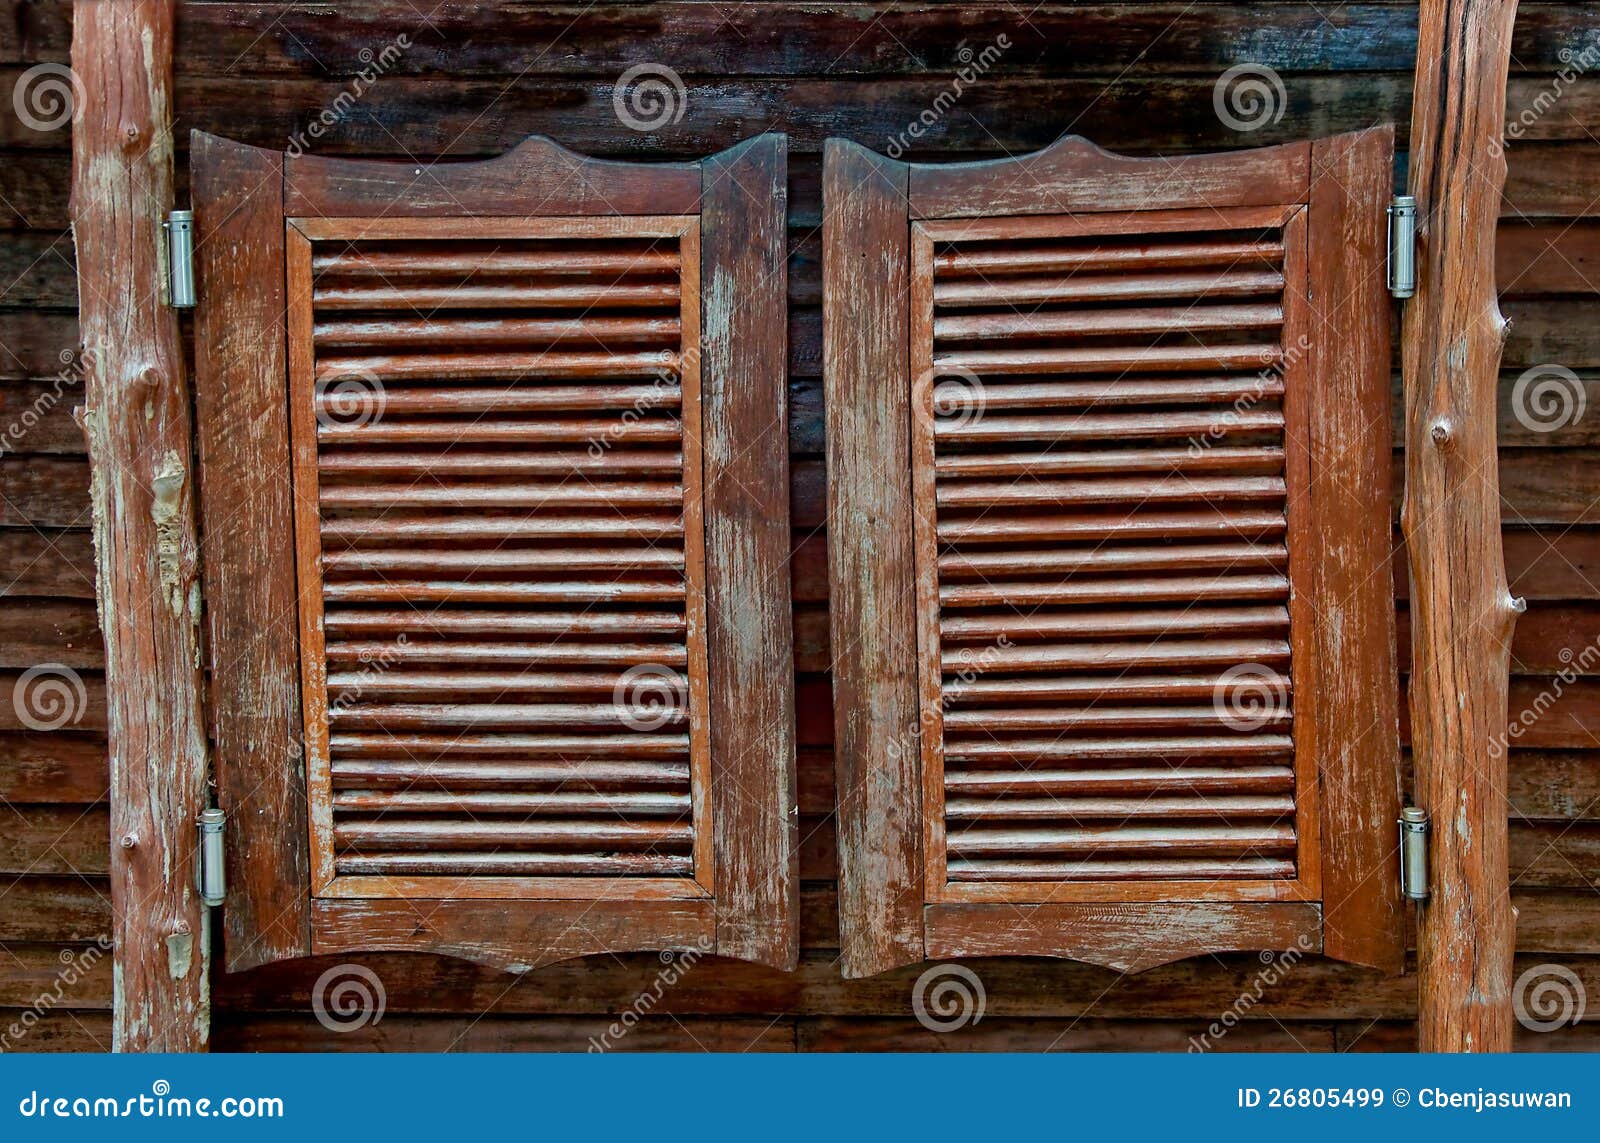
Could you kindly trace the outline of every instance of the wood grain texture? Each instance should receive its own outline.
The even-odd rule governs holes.
[[[293,547],[286,382],[284,244],[281,155],[198,134],[191,143],[199,302],[195,316],[196,434],[201,467],[201,518],[219,807],[228,815],[229,898],[224,913],[227,968],[232,972],[309,952],[309,888],[304,748],[300,731],[296,583]]]
[[[1138,905],[1054,904],[1013,904],[999,907],[963,904],[928,905],[926,912],[928,957],[933,958],[1028,955],[1064,957],[1133,973],[1205,952],[1244,950],[1321,952],[1322,922],[1320,905],[1301,902],[1170,902]]]
[[[707,637],[712,770],[710,792],[716,875],[717,952],[792,969],[799,949],[792,628],[788,589],[789,509],[786,387],[786,140],[780,135],[764,135],[705,161],[701,199],[702,433]]]
[[[71,66],[86,90],[105,94],[84,107],[72,133],[74,164],[72,211],[79,271],[95,288],[85,291],[79,319],[88,357],[83,418],[91,455],[99,607],[106,643],[112,835],[123,841],[112,850],[111,876],[118,989],[113,1021],[114,1044],[124,1051],[196,1051],[207,1039],[208,920],[194,887],[195,820],[205,804],[206,756],[200,669],[198,547],[195,527],[189,398],[177,314],[161,305],[155,286],[163,274],[158,262],[160,217],[173,202],[171,46],[175,5],[152,1],[126,4],[75,4]]]
[[[1506,721],[1510,639],[1522,603],[1509,593],[1496,508],[1499,497],[1494,415],[1498,374],[1506,328],[1494,291],[1494,222],[1506,173],[1501,143],[1515,0],[1424,1],[1421,8],[1409,189],[1419,203],[1418,293],[1405,306],[1401,345],[1407,409],[1405,501],[1402,516],[1410,560],[1413,663],[1410,695],[1418,803],[1433,815],[1431,900],[1419,908],[1420,1040],[1423,1051],[1507,1051],[1511,1048],[1514,915],[1508,895],[1505,759],[1494,743]]]
[[[913,218],[965,217],[1125,210],[1182,209],[1200,201],[1215,208],[1304,202],[1310,169],[1310,145],[1298,143],[1227,154],[1143,158],[1114,154],[1079,136],[1068,135],[1032,154],[1010,159],[968,163],[912,165],[908,184]]]
[[[639,165],[595,159],[572,152],[548,138],[533,136],[496,158],[467,163],[384,163],[290,154],[285,161],[285,198],[289,214],[327,217],[375,215],[397,218],[449,216],[541,216],[687,214],[698,213],[702,177],[696,165],[683,163]]]
[[[319,900],[313,903],[313,947],[317,954],[387,951],[432,951],[514,972],[524,972],[552,962],[598,953],[655,950],[708,953],[715,948],[715,911],[711,900],[634,901],[621,908],[590,901],[498,901],[491,903],[457,899],[362,899],[354,900]]]
[[[1312,454],[1310,504],[1315,523],[1310,654],[1316,679],[1318,707],[1339,731],[1320,735],[1324,949],[1329,956],[1399,973],[1404,963],[1403,919],[1393,825],[1400,811],[1397,685],[1389,521],[1370,506],[1390,503],[1389,306],[1384,288],[1385,242],[1382,221],[1392,182],[1392,127],[1313,143],[1310,196],[1309,251],[1312,338],[1309,377],[1316,380],[1309,427]]]
[[[869,976],[923,958],[921,832],[912,493],[909,470],[908,279],[907,169],[842,139],[828,144],[824,177],[824,305],[833,316],[825,325],[824,376],[827,415],[830,612],[840,858],[839,905],[843,931],[841,965],[845,977]]]

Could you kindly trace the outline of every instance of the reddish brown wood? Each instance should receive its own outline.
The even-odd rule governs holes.
[[[792,969],[798,955],[798,823],[795,813],[794,699],[791,678],[793,652],[787,569],[790,545],[787,428],[786,266],[787,142],[782,135],[764,135],[705,161],[700,238],[705,265],[702,375],[705,476],[707,651],[711,667],[707,703],[711,726],[711,808],[715,840],[717,952]]]
[[[1510,639],[1516,616],[1524,605],[1508,591],[1498,515],[1498,470],[1494,432],[1497,379],[1506,328],[1495,295],[1493,234],[1506,171],[1501,147],[1514,0],[1426,1],[1421,6],[1409,183],[1419,207],[1418,291],[1405,307],[1402,344],[1406,391],[1406,474],[1403,519],[1410,560],[1413,663],[1410,692],[1418,803],[1433,813],[1431,900],[1419,909],[1420,1040],[1423,1051],[1507,1051],[1511,1048],[1514,916],[1508,893],[1504,751],[1494,747],[1506,719]]]
[[[314,951],[319,954],[382,951],[433,951],[515,972],[524,972],[548,963],[596,953],[638,950],[677,950],[709,953],[715,949],[715,906],[711,900],[634,901],[623,908],[603,908],[590,901],[497,901],[490,904],[468,900],[366,900],[317,900],[313,906]]]
[[[912,168],[909,186],[912,217],[928,218],[1192,208],[1196,200],[1214,208],[1284,204],[1304,201],[1310,171],[1310,145],[1299,143],[1235,153],[1147,158],[1113,154],[1078,136],[1064,136],[1048,147],[1018,158],[994,162],[917,165]]]
[[[698,165],[686,163],[635,164],[611,162],[577,154],[544,137],[533,136],[496,158],[468,163],[380,163],[306,155],[288,157],[285,166],[286,200],[290,214],[330,217],[372,215],[388,218],[460,216],[528,216],[688,214],[699,211],[702,179]]]
[[[284,330],[282,156],[198,133],[190,144],[198,242],[195,383],[208,632],[219,804],[229,816],[230,895],[224,913],[228,970],[235,971],[309,952],[309,886],[304,755],[300,730],[295,568],[290,547],[261,541],[290,534],[292,528]]]
[[[1082,904],[930,905],[927,911],[928,953],[931,958],[1012,955],[1023,952],[1082,960],[1131,973],[1201,953],[1240,949],[1321,951],[1321,910],[1318,904],[1294,902],[1176,902],[1135,906]]]
[[[1404,963],[1403,919],[1393,829],[1400,810],[1394,611],[1389,576],[1391,529],[1381,506],[1391,502],[1390,467],[1389,302],[1384,289],[1385,248],[1384,209],[1392,189],[1392,126],[1313,143],[1308,256],[1313,329],[1331,331],[1312,340],[1305,381],[1314,386],[1308,425],[1313,459],[1306,507],[1313,515],[1313,616],[1307,648],[1321,707],[1340,732],[1318,736],[1331,746],[1319,756],[1325,951],[1328,956],[1399,973]]]
[[[832,649],[840,855],[839,910],[844,919],[841,961],[845,977],[867,976],[922,959],[923,868],[921,854],[919,731],[911,480],[905,461],[910,445],[907,279],[909,263],[906,167],[843,140],[829,141],[824,174],[824,299],[834,317],[825,325]]]
[[[72,211],[79,271],[95,287],[84,292],[79,314],[88,354],[82,418],[91,455],[99,606],[106,643],[112,818],[112,886],[117,992],[113,1022],[114,1046],[126,1051],[194,1051],[204,1049],[208,1034],[206,917],[194,885],[195,820],[206,803],[206,744],[201,702],[198,559],[194,519],[189,398],[176,313],[160,304],[159,223],[173,201],[171,47],[175,4],[147,0],[136,4],[75,3],[71,63],[83,90],[91,93],[74,125]]]

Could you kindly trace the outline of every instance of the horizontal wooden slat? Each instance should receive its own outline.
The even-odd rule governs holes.
[[[948,845],[952,855],[978,855],[1008,853],[1050,853],[1073,854],[1098,853],[1157,853],[1174,856],[1214,853],[1270,854],[1292,851],[1295,839],[1292,827],[1264,825],[1234,826],[1206,826],[1186,825],[1179,827],[1141,826],[1002,828],[971,827],[950,830]]]
[[[935,317],[934,336],[940,340],[979,340],[1018,337],[1037,338],[1048,336],[1101,336],[1268,328],[1282,325],[1282,307],[1272,302],[1247,305],[1188,305],[1172,307],[1141,307],[1101,310],[1029,310],[1025,312],[965,313]],[[1118,292],[1113,288],[1106,293],[1114,298]]]
[[[380,791],[347,791],[336,793],[333,800],[334,809],[356,812],[413,813],[442,812],[475,814],[604,815],[681,815],[690,810],[688,793],[623,791],[619,792],[439,792],[410,790]]]
[[[993,709],[981,708],[945,712],[943,724],[947,736],[968,733],[996,736],[1024,732],[1068,734],[1079,730],[1103,733],[1113,731],[1195,730],[1200,733],[1217,733],[1234,715],[1225,707],[1210,704],[1203,706],[1179,706],[1121,707],[1101,705],[1085,708],[1050,707]],[[1265,726],[1287,727],[1293,716],[1288,709],[1261,711],[1250,719]]]
[[[667,822],[607,821],[564,821],[436,820],[387,817],[380,820],[335,820],[334,837],[339,846],[378,851],[387,848],[456,848],[478,846],[527,846],[550,845],[605,847],[644,847],[690,843],[694,834],[690,825]]]
[[[1081,769],[1008,771],[950,771],[945,774],[945,786],[953,800],[957,796],[1050,794],[1080,797],[1105,796],[1141,797],[1183,793],[1220,794],[1236,792],[1256,794],[1284,793],[1293,786],[1293,772],[1290,766],[1201,766],[1174,768],[1133,767],[1110,769]]]
[[[438,728],[455,728],[526,730],[545,728],[631,727],[640,722],[670,726],[683,726],[688,714],[683,704],[668,704],[646,708],[627,706],[617,703],[576,704],[547,702],[530,703],[492,702],[435,704],[361,702],[335,705],[328,713],[330,727],[351,729],[428,730]]]
[[[591,759],[644,758],[677,759],[687,755],[688,736],[673,734],[628,734],[594,735],[546,734],[453,734],[449,735],[340,733],[329,735],[330,751],[344,759],[382,759],[400,756],[436,758],[441,755],[550,760],[559,759],[586,761]]]
[[[1151,737],[1092,740],[1055,737],[998,741],[955,739],[945,743],[945,757],[948,762],[986,762],[1031,764],[1037,762],[1091,762],[1099,760],[1212,759],[1233,759],[1286,758],[1292,754],[1293,740],[1287,735],[1257,733],[1224,737]]]
[[[987,648],[980,663],[957,653],[945,655],[945,670],[980,669],[995,673],[1010,671],[1067,671],[1084,672],[1122,668],[1182,667],[1215,664],[1253,663],[1266,664],[1286,662],[1290,648],[1285,640],[1267,639],[1249,640],[1211,639],[1207,640],[1173,640],[1148,643],[1076,643]]]
[[[947,867],[951,882],[1002,881],[1006,882],[1117,881],[1207,881],[1245,879],[1293,879],[1296,864],[1291,860],[1253,857],[1228,859],[1176,858],[1144,859],[1060,861],[1024,861],[1009,859],[952,860]]]
[[[1167,699],[1177,701],[1212,698],[1229,682],[1225,676],[1184,674],[1138,675],[1124,672],[1114,675],[1083,675],[990,679],[978,677],[970,670],[945,682],[942,691],[946,703],[952,707],[973,703],[1128,701],[1144,699]],[[1288,674],[1264,670],[1251,675],[1251,680],[1286,696],[1292,691]]]
[[[1282,413],[1268,408],[1206,412],[1150,412],[1076,415],[988,416],[936,423],[936,433],[941,442],[1019,441],[1078,442],[1148,438],[1189,437],[1213,442],[1230,434],[1281,431],[1283,424]],[[995,363],[951,365],[961,369],[987,367]]]
[[[1159,298],[1203,298],[1272,295],[1283,289],[1283,275],[1275,270],[1232,270],[1224,272],[1108,275],[1104,277],[1086,276],[1009,278],[984,277],[974,281],[935,279],[934,304],[937,309],[957,305],[1027,305],[1141,300]],[[935,337],[946,336],[936,324]]]
[[[669,760],[635,761],[626,760],[522,761],[511,750],[507,758],[492,760],[452,757],[446,760],[426,761],[410,758],[339,757],[332,762],[331,771],[336,787],[400,785],[424,790],[438,785],[454,788],[512,786],[521,788],[551,785],[582,790],[620,786],[685,786],[689,780],[688,763]]]
[[[1144,602],[1283,599],[1289,594],[1288,578],[1280,574],[1252,575],[1178,576],[1124,580],[1095,580],[947,583],[940,586],[940,602],[946,608],[1004,606],[1017,608],[1056,605]]]
[[[1224,536],[1253,539],[1265,538],[1283,532],[1287,524],[1280,510],[1225,506],[1209,506],[1194,510],[1131,511],[1125,514],[1058,514],[1025,518],[976,516],[942,518],[937,527],[938,539],[946,543],[988,543],[1109,540],[1137,542],[1144,539]]]
[[[1152,818],[1167,819],[1279,818],[1294,814],[1294,798],[1289,795],[1258,795],[1214,794],[1189,797],[1148,795],[1134,798],[1065,796],[985,798],[951,797],[945,801],[945,816],[952,821],[1017,821],[1070,819],[1076,821],[1114,819],[1122,823]]]
[[[1093,506],[1133,502],[1138,504],[1207,501],[1249,502],[1282,500],[1285,495],[1284,481],[1278,476],[1190,476],[1145,479],[1053,480],[1025,476],[1007,481],[939,481],[936,497],[939,507],[960,508],[1049,506]]]

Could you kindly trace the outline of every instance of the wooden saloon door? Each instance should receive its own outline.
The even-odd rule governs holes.
[[[692,948],[792,968],[797,952],[785,363],[785,140],[765,135],[697,164],[632,164],[591,161],[536,137],[496,160],[428,166],[287,156],[197,134],[192,151],[198,242],[197,380],[205,586],[220,803],[230,818],[227,960],[231,970],[313,953],[425,949],[519,970],[581,953]]]
[[[1073,137],[1018,160],[943,166],[903,165],[837,140],[825,161],[825,364],[844,972],[864,976],[926,957],[1051,954],[1133,971],[1206,951],[1296,949],[1398,971],[1403,953],[1395,844],[1399,763],[1391,558],[1388,300],[1384,290],[1384,209],[1391,189],[1391,128],[1325,140],[1231,154],[1145,159],[1116,156]]]

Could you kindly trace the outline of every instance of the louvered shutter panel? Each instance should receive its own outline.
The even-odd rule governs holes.
[[[1065,956],[1132,970],[1212,950],[1299,948],[1395,970],[1402,952],[1393,842],[1398,793],[1397,689],[1389,566],[1387,302],[1382,290],[1381,234],[1391,146],[1387,129],[1310,144],[1176,160],[1128,160],[1071,139],[1025,159],[950,167],[901,166],[846,144],[831,145],[825,174],[830,502],[841,854],[841,924],[847,974],[861,975],[925,957],[1025,954]],[[867,567],[889,531],[904,545],[896,568]],[[870,623],[878,634],[863,646],[852,634]]]
[[[195,142],[201,293],[199,394],[207,584],[221,803],[233,822],[236,883],[227,912],[230,968],[310,953],[406,949],[444,952],[517,969],[590,952],[689,948],[791,967],[796,956],[792,672],[784,568],[788,555],[784,367],[784,143],[769,135],[696,165],[596,163],[537,139],[494,161],[433,167],[288,157],[201,136]],[[246,465],[268,490],[240,506],[221,490]],[[229,348],[253,337],[281,349],[273,360],[236,361]]]

